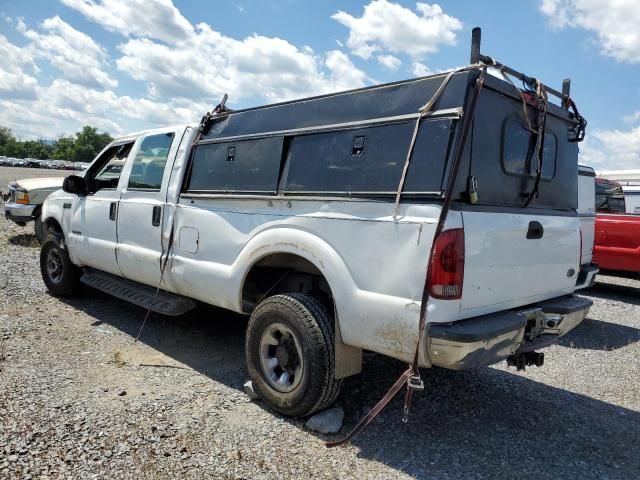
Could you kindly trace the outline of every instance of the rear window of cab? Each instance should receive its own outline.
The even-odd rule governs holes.
[[[535,150],[536,135],[531,135],[528,129],[518,117],[508,117],[503,124],[501,156],[502,168],[506,174],[527,177],[536,177],[537,154]],[[557,138],[555,134],[547,131],[544,138],[542,172],[541,179],[549,181],[554,178],[556,170]]]

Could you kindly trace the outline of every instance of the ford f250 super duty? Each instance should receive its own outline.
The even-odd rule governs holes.
[[[47,288],[55,295],[72,296],[80,282],[159,312],[175,316],[189,310],[198,301],[250,315],[246,336],[246,362],[256,392],[275,410],[289,416],[307,415],[328,405],[337,397],[343,378],[360,372],[363,349],[412,362],[417,351],[418,366],[463,369],[486,366],[506,359],[518,368],[543,362],[539,349],[553,344],[583,320],[592,301],[573,295],[581,262],[580,223],[577,213],[577,142],[583,138],[585,124],[569,96],[568,81],[560,93],[477,52],[467,68],[416,79],[243,110],[229,111],[223,102],[196,127],[182,126],[152,130],[118,138],[100,153],[83,176],[67,176],[62,189],[48,196],[41,213],[51,236],[41,249],[41,272]],[[526,83],[524,92],[505,79],[485,74],[487,64]],[[560,106],[546,98],[557,95]]]

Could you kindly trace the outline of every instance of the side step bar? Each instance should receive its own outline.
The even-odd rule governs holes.
[[[95,270],[86,270],[80,279],[82,283],[96,289],[144,308],[149,308],[151,304],[151,310],[158,313],[171,316],[176,316],[181,315],[195,308],[196,304],[194,300],[161,290],[159,290],[156,297],[156,289],[143,284],[112,275],[107,273]]]

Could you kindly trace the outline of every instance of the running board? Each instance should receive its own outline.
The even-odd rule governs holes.
[[[156,289],[152,287],[133,281],[112,275],[104,272],[93,270],[88,270],[81,276],[80,281],[84,284],[118,298],[129,302],[146,309],[150,308],[152,302],[151,310],[158,313],[171,316],[176,316],[181,315],[195,308],[196,303],[191,299],[161,290],[158,291],[156,297]]]

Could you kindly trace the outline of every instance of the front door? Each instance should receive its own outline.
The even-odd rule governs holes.
[[[125,169],[117,221],[118,227],[118,238],[117,255],[120,270],[126,278],[154,286],[159,285],[161,274],[162,230],[165,213],[167,188],[172,164],[178,148],[179,132],[174,130],[146,135],[139,140],[130,166]]]
[[[78,265],[91,267],[117,275],[121,275],[116,256],[117,234],[117,213],[120,196],[119,179],[134,142],[130,141],[111,146],[95,161],[85,175],[89,190],[86,196],[77,195],[73,201],[71,207],[70,230],[66,240],[69,244],[73,262]]]

